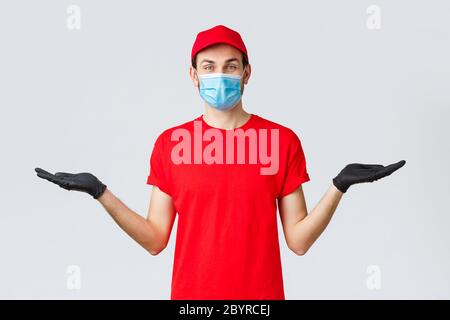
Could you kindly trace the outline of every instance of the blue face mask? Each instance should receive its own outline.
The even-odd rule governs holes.
[[[235,107],[241,98],[241,81],[242,75],[237,75],[218,73],[198,75],[200,83],[200,95],[205,102],[209,105],[215,108],[224,111]]]

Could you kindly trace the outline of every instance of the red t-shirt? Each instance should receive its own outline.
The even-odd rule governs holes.
[[[178,222],[172,278],[171,300],[188,299],[274,299],[285,300],[277,225],[277,200],[295,190],[303,183],[309,181],[304,154],[299,137],[289,128],[252,114],[248,121],[240,127],[232,130],[213,128],[205,122],[202,115],[193,120],[165,130],[157,138],[150,159],[150,172],[146,184],[155,185],[172,197],[178,216]],[[243,131],[247,133],[242,140],[227,138],[227,134],[235,133],[242,136]]]

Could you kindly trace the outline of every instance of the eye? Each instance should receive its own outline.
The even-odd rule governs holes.
[[[233,65],[229,65],[228,68],[228,69],[233,71],[237,69],[237,66]]]
[[[212,69],[212,65],[206,65],[202,68],[204,68],[204,70],[211,71]]]

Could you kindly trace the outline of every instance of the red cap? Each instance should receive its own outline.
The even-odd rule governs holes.
[[[191,60],[193,60],[197,53],[203,49],[211,45],[219,43],[224,43],[232,46],[236,48],[242,52],[248,60],[247,50],[245,45],[239,33],[229,28],[222,25],[218,25],[212,28],[198,33],[196,39],[192,48],[191,56]]]

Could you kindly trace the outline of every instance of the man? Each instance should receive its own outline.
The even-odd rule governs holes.
[[[308,214],[301,184],[310,180],[300,139],[291,129],[244,110],[241,97],[252,73],[246,47],[239,33],[224,26],[220,25],[198,33],[191,52],[190,76],[204,102],[204,114],[192,120],[166,130],[159,135],[154,145],[150,161],[150,172],[146,183],[153,185],[147,219],[132,211],[91,173],[74,174],[59,172],[54,175],[39,168],[35,169],[38,175],[66,189],[87,192],[97,199],[122,229],[154,256],[166,248],[177,212],[179,217],[173,271],[171,299],[285,299],[277,230],[277,205],[280,213],[284,234],[288,247],[298,255],[304,255],[327,226],[342,196],[353,183],[372,182],[390,174],[404,165],[405,160],[388,166],[364,164],[349,164],[333,179],[325,194],[314,209]]]

